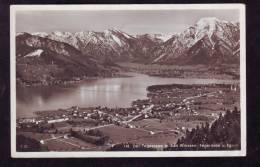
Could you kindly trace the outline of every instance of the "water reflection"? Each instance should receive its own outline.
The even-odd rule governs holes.
[[[163,84],[181,83],[190,84],[204,84],[213,83],[234,82],[232,81],[227,81],[207,79],[185,79],[167,78],[151,77],[146,75],[140,74],[134,74],[134,77],[126,78],[111,78],[96,80],[92,80],[86,81],[82,83],[71,86],[57,86],[31,87],[17,88],[17,117],[32,116],[34,111],[47,110],[70,107],[76,105],[82,107],[96,106],[119,107],[129,107],[132,101],[138,99],[142,99],[146,98],[146,89],[148,85]]]

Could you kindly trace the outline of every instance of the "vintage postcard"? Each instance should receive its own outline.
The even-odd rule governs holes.
[[[245,6],[241,4],[186,4],[170,5],[14,5],[10,6],[11,36],[11,148],[12,157],[87,157],[167,157],[246,156],[246,75],[245,34]]]

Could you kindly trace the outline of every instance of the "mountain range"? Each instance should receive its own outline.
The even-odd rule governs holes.
[[[202,18],[193,25],[189,27],[184,31],[180,33],[174,33],[171,35],[153,34],[131,35],[118,29],[111,29],[100,32],[89,31],[75,32],[63,32],[57,31],[50,33],[41,32],[29,33],[16,33],[16,55],[17,63],[31,65],[39,64],[44,65],[55,65],[59,72],[52,74],[53,78],[62,73],[71,74],[72,76],[83,75],[100,75],[100,73],[108,73],[110,67],[114,65],[114,62],[135,62],[149,64],[176,64],[180,65],[195,64],[213,65],[224,64],[239,64],[240,47],[239,30],[239,23],[230,22],[211,17],[209,18]],[[21,70],[24,71],[24,66]]]

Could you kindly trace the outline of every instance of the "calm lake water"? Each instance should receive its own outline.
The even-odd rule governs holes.
[[[235,81],[227,80],[203,79],[193,79],[171,78],[166,78],[154,77],[142,74],[130,73],[134,77],[122,78],[111,78],[92,80],[85,81],[78,84],[67,86],[49,86],[27,87],[21,87],[17,88],[17,117],[28,117],[33,116],[33,112],[36,111],[49,110],[53,109],[66,108],[73,106],[85,107],[96,106],[119,107],[130,107],[133,100],[141,99],[145,99],[147,92],[146,90],[147,86],[159,84],[171,84],[175,83],[180,84],[198,84],[221,83],[231,83]]]

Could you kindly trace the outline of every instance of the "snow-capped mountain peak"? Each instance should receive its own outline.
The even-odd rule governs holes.
[[[156,62],[167,62],[170,60],[174,61],[176,59],[182,59],[182,57],[190,56],[191,61],[203,61],[201,57],[208,58],[208,60],[215,56],[215,60],[219,58],[226,61],[231,60],[234,62],[236,62],[232,60],[233,51],[236,45],[237,41],[239,41],[239,23],[235,24],[228,21],[223,20],[213,17],[205,17],[207,18],[202,18],[195,23],[194,26],[191,26],[181,33],[173,35],[173,37],[166,41],[160,49],[156,51],[157,56],[155,58]],[[189,59],[183,58],[183,62]]]
[[[164,42],[171,38],[173,35],[174,34],[156,34],[156,38],[159,38],[160,39]]]
[[[31,35],[34,35],[42,37],[47,37],[48,35],[48,33],[44,32],[33,32],[35,33],[31,33]]]
[[[162,63],[171,61],[176,63],[175,59],[179,59],[188,55],[194,55],[190,57],[198,57],[204,55],[208,56],[223,55],[227,57],[229,54],[238,53],[233,51],[239,40],[239,23],[226,21],[213,17],[200,18],[194,25],[191,26],[182,32],[176,33],[175,32],[166,34],[152,34],[130,35],[122,31],[115,28],[111,28],[103,31],[104,32],[86,31],[82,31],[73,33],[56,31],[49,34],[45,33],[32,33],[32,35],[48,38],[55,41],[67,43],[77,49],[85,55],[90,55],[103,61],[105,57],[110,57],[111,59],[120,60],[136,58],[144,59],[143,57],[148,60],[157,63]],[[199,57],[196,61],[200,60]]]
[[[195,25],[195,43],[200,40],[204,37],[207,36],[212,46],[214,46],[215,42],[215,40],[213,39],[220,38],[227,38],[224,40],[229,41],[226,36],[230,36],[230,27],[236,27],[236,25],[235,25],[230,22],[223,20],[219,20],[218,18],[214,17],[207,17],[205,18],[201,18]],[[213,36],[214,34],[214,38]]]
[[[111,30],[107,29],[109,30],[104,30],[104,32],[105,36],[110,35],[111,35]]]
[[[15,34],[17,35],[15,36],[18,36],[23,35],[28,33],[23,32],[19,32]]]
[[[199,21],[195,24],[198,26],[202,26],[203,27],[209,25],[210,26],[214,26],[217,22],[221,22],[220,21],[218,18],[214,17],[206,17],[199,19]]]
[[[209,35],[208,36],[210,40],[214,32],[217,28],[217,24],[219,24],[220,20],[214,17],[208,17],[206,18],[202,18],[195,24],[196,30],[196,35],[195,33],[196,41],[197,41],[204,37],[205,35]]]

